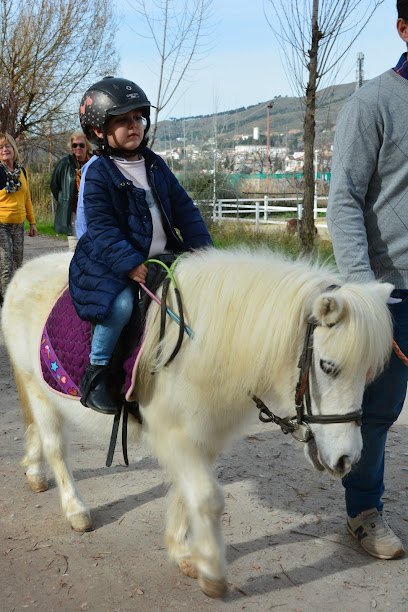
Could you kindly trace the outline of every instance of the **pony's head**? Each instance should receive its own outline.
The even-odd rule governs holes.
[[[339,420],[348,415],[358,414],[361,408],[365,385],[381,372],[389,357],[392,344],[392,324],[386,301],[393,287],[389,284],[376,282],[362,285],[346,284],[333,290],[324,292],[315,299],[312,308],[312,315],[317,324],[314,332],[312,364],[310,370],[310,390],[312,410],[313,415],[340,416]],[[334,475],[343,477],[360,458],[362,447],[362,441],[358,418],[346,422],[330,423],[309,423],[314,436],[305,447],[306,455],[318,469],[326,469]]]

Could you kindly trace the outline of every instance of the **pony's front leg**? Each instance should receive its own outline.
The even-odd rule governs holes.
[[[191,565],[197,569],[199,584],[204,593],[211,597],[222,597],[226,591],[225,568],[225,553],[220,524],[220,519],[224,506],[224,500],[222,492],[212,471],[209,460],[204,451],[197,446],[180,431],[166,431],[165,442],[162,435],[155,445],[156,453],[162,464],[168,470],[175,485],[183,497],[186,505],[190,526],[189,539],[191,550]],[[180,534],[172,539],[180,544]],[[182,531],[187,527],[186,522]]]
[[[29,399],[29,405],[32,415],[34,426],[27,434],[35,437],[36,444],[31,444],[32,449],[39,445],[53,470],[60,495],[62,510],[74,530],[83,532],[92,529],[92,524],[89,510],[80,497],[76,489],[74,479],[66,459],[67,454],[64,436],[64,426],[62,417],[47,399],[33,379],[27,377],[25,381],[26,394]],[[27,470],[27,476],[30,482],[29,470]],[[26,461],[29,460],[29,454],[26,454]]]

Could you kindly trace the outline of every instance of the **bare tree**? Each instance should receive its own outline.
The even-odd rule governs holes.
[[[173,99],[189,69],[193,63],[202,58],[208,49],[209,26],[211,18],[212,0],[128,0],[128,3],[140,17],[145,26],[144,30],[137,33],[140,37],[152,39],[158,55],[157,90],[155,98],[155,113],[150,134],[150,143],[154,143],[157,127],[159,114],[169,103]]]
[[[26,132],[37,134],[50,133],[51,129],[70,129],[78,109],[80,96],[86,86],[116,66],[117,62],[113,45],[114,39],[113,19],[109,0],[99,0],[96,9],[94,0],[0,0],[0,130],[5,130],[17,137]]]
[[[313,211],[315,187],[314,171],[315,120],[317,91],[328,78],[333,81],[346,54],[368,22],[377,8],[385,0],[264,0],[265,15],[270,26],[281,46],[291,80],[302,97],[304,104],[304,188],[303,221],[301,231],[302,248],[307,252],[312,250],[314,242],[314,232]],[[266,5],[270,5],[274,18],[269,18]]]

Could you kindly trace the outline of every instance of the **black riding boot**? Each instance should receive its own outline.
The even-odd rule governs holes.
[[[119,398],[119,394],[114,393],[109,366],[94,365],[90,364],[87,368],[80,383],[81,399],[82,404],[104,414],[113,415],[117,414],[120,410],[121,406]]]

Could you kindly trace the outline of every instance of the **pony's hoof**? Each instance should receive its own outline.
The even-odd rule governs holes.
[[[181,561],[180,561],[178,565],[181,572],[185,575],[192,578],[197,579],[198,577],[198,571],[196,567],[194,566],[190,560],[185,559]]]
[[[227,589],[227,584],[225,579],[221,579],[217,580],[205,578],[199,575],[198,579],[199,585],[204,594],[212,598],[222,598],[226,595]]]
[[[47,479],[45,476],[37,475],[27,475],[27,481],[29,486],[31,490],[32,491],[36,493],[43,492],[47,490],[48,490],[48,484]]]
[[[69,519],[71,526],[73,530],[79,532],[83,532],[92,531],[93,527],[91,518],[90,513],[82,512],[78,513],[70,516]]]

